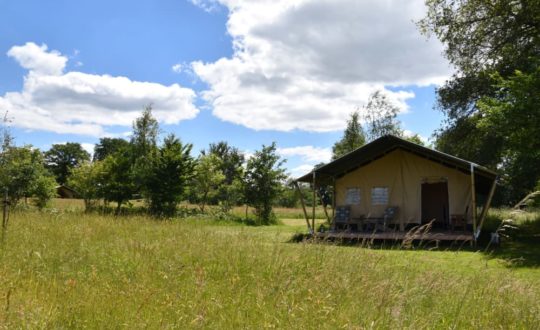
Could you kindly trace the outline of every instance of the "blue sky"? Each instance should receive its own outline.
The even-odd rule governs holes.
[[[53,143],[76,141],[88,148],[102,136],[127,136],[132,121],[145,104],[152,103],[163,131],[177,134],[183,141],[193,143],[196,152],[213,142],[223,140],[249,153],[275,140],[291,174],[298,175],[314,164],[328,159],[331,146],[340,137],[349,113],[364,105],[370,93],[381,89],[402,111],[399,117],[405,129],[427,138],[440,126],[442,115],[433,109],[436,87],[452,72],[443,57],[440,42],[420,36],[413,22],[425,14],[422,1],[330,0],[274,1],[202,0],[76,1],[0,0],[0,111],[8,111],[12,119],[12,129],[18,144],[32,144],[46,150]]]

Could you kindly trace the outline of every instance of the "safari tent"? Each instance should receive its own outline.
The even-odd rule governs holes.
[[[473,163],[408,141],[394,136],[384,136],[295,180],[298,188],[298,182],[310,183],[313,190],[313,194],[316,198],[322,188],[333,191],[332,212],[327,212],[332,228],[326,232],[316,234],[328,237],[334,236],[345,237],[368,237],[386,239],[401,239],[413,228],[429,224],[430,234],[441,240],[475,240],[479,234],[496,186],[497,174],[489,169]],[[302,200],[307,224],[310,232],[315,233],[314,208],[310,218]]]

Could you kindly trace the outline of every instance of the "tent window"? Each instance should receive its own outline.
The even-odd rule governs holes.
[[[371,191],[371,199],[372,205],[388,205],[388,187],[373,187]]]
[[[347,188],[346,195],[345,204],[348,205],[359,205],[360,203],[361,197],[361,193],[359,188]]]

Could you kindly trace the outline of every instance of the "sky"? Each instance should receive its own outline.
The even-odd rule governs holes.
[[[129,139],[132,123],[146,104],[150,104],[164,134],[173,133],[186,143],[192,143],[195,156],[211,142],[226,141],[248,155],[275,141],[290,175],[294,177],[310,171],[313,165],[330,159],[332,145],[342,136],[349,114],[365,105],[371,92],[382,91],[400,110],[398,117],[407,133],[417,133],[426,141],[442,123],[442,114],[434,109],[437,87],[452,74],[452,68],[442,55],[443,48],[438,40],[421,35],[415,24],[426,13],[423,0],[255,0],[251,1],[231,0],[77,0],[0,0],[0,112],[8,114],[17,145],[31,144],[45,151],[55,143],[79,142],[90,152],[100,137],[120,137]]]

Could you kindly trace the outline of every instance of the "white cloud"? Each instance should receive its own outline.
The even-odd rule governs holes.
[[[62,55],[56,50],[47,51],[48,49],[47,45],[43,44],[39,46],[32,42],[28,42],[22,46],[13,46],[7,53],[7,55],[15,59],[22,67],[31,71],[35,74],[54,75],[60,75],[63,71],[67,62],[68,58]]]
[[[86,151],[92,156],[94,153],[94,147],[95,145],[91,143],[81,143],[82,148]]]
[[[297,178],[308,173],[312,171],[314,167],[314,165],[308,164],[304,164],[302,165],[301,165],[291,169],[290,176],[293,178]]]
[[[177,73],[181,73],[184,69],[185,68],[184,64],[180,63],[176,63],[178,64],[174,64],[171,68],[173,72]]]
[[[411,92],[399,90],[399,86],[436,84],[441,83],[450,73],[450,68],[441,55],[442,45],[435,39],[427,41],[419,33],[413,21],[423,16],[425,8],[422,0],[409,1],[391,0],[304,0],[300,1],[278,0],[245,1],[235,0],[220,0],[229,10],[227,29],[233,39],[234,53],[231,58],[222,58],[213,63],[192,62],[193,71],[210,87],[202,96],[213,106],[213,114],[222,119],[256,129],[331,131],[343,128],[349,113],[366,103],[369,94],[378,89],[384,90],[403,112],[407,109],[406,100],[415,96]],[[200,6],[215,4],[215,1],[192,0]],[[389,91],[388,86],[396,87]]]
[[[245,161],[246,161],[252,158],[255,154],[255,152],[251,150],[243,150],[242,153],[244,156]]]
[[[174,84],[167,86],[151,82],[132,81],[128,78],[89,74],[75,71],[63,73],[67,58],[55,51],[47,52],[47,45],[38,46],[33,43],[28,43],[23,46],[14,46],[6,53],[30,71],[25,77],[22,92],[9,92],[0,97],[0,109],[9,111],[15,126],[35,130],[45,130],[60,133],[69,133],[96,136],[107,136],[106,127],[115,125],[130,126],[145,104],[152,104],[155,117],[161,122],[169,124],[177,123],[182,120],[194,118],[199,111],[193,104],[195,94],[193,90]]]
[[[217,0],[190,0],[191,3],[196,6],[202,9],[207,12],[213,12],[219,8],[219,2],[218,4]]]
[[[294,157],[296,156],[301,157],[302,161],[315,163],[326,162],[330,161],[332,156],[332,152],[330,148],[325,148],[310,146],[296,146],[298,147],[282,148],[278,148],[277,151],[278,154],[284,157]],[[308,165],[312,167],[314,165]]]

